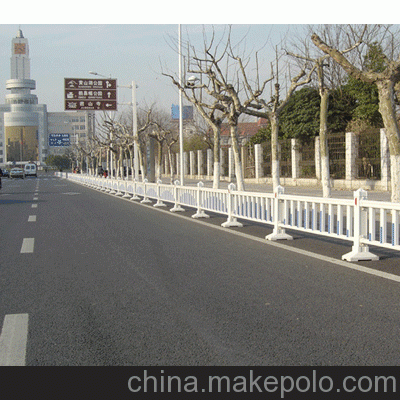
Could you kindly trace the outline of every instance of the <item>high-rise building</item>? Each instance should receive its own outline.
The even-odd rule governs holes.
[[[55,153],[61,154],[67,147],[72,147],[86,141],[89,136],[94,134],[95,124],[94,112],[81,111],[48,113],[46,104],[38,104],[38,97],[30,92],[36,89],[36,82],[30,78],[30,64],[28,39],[24,37],[22,30],[18,29],[17,36],[11,40],[11,78],[6,81],[6,89],[10,91],[6,96],[5,103],[0,105],[0,165],[4,165],[16,163],[24,163],[32,161],[43,164],[48,154]],[[64,140],[57,140],[60,136]]]

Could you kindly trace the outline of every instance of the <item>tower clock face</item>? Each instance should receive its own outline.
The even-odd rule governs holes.
[[[15,43],[14,46],[14,54],[25,54],[26,52],[25,43]]]

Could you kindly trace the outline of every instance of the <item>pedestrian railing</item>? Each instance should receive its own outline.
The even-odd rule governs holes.
[[[354,199],[322,198],[308,196],[286,195],[282,187],[278,187],[274,193],[250,192],[238,192],[233,184],[228,185],[228,190],[207,188],[200,182],[195,186],[181,186],[177,180],[174,184],[151,183],[146,180],[142,182],[127,180],[108,179],[77,174],[56,173],[60,176],[66,177],[71,180],[114,195],[141,201],[143,203],[155,203],[153,207],[168,207],[164,202],[173,203],[172,212],[184,210],[184,206],[197,209],[192,218],[207,218],[209,212],[226,215],[228,219],[221,225],[225,227],[242,226],[238,219],[253,221],[272,225],[274,231],[265,238],[269,240],[291,240],[292,236],[287,233],[286,229],[346,240],[353,243],[352,250],[341,258],[348,261],[375,260],[379,257],[369,251],[369,245],[400,250],[399,236],[400,230],[400,203],[373,201],[367,200],[367,192],[361,189],[354,192]]]

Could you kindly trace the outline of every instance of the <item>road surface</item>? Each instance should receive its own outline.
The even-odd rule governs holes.
[[[400,358],[400,282],[350,268],[350,264],[338,261],[350,244],[300,236],[294,232],[295,240],[286,245],[298,250],[271,244],[261,239],[252,240],[247,235],[262,238],[272,230],[268,227],[247,224],[242,230],[219,228],[223,218],[215,216],[204,222],[193,221],[189,210],[179,215],[105,194],[75,183],[47,175],[40,175],[37,179],[13,180],[3,179],[3,188],[0,193],[0,324],[3,328],[0,340],[0,364],[14,363],[18,365],[153,365],[261,365],[397,365]],[[384,257],[381,261],[362,264],[375,270],[395,273],[399,258]]]

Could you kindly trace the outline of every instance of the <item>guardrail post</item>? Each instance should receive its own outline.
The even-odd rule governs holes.
[[[129,193],[128,192],[128,185],[129,181],[127,179],[125,182],[125,194],[121,197],[125,198],[129,198],[131,197]]]
[[[148,179],[144,179],[144,197],[142,201],[140,202],[145,204],[147,203],[151,203],[151,201],[147,196],[147,188],[146,188],[148,181]]]
[[[114,179],[111,179],[110,184],[111,182],[111,191],[110,189],[109,194],[114,194],[118,193],[114,190],[113,186],[114,182]]]
[[[281,223],[281,219],[282,211],[280,208],[280,195],[284,193],[284,188],[279,185],[274,192],[274,205],[273,216],[274,214],[273,220],[274,224],[273,233],[266,236],[266,240],[293,240],[293,237],[290,235],[285,233],[285,229],[280,227]]]
[[[120,182],[121,181],[117,180],[117,192],[115,194],[116,196],[121,197],[123,196],[123,193],[120,191],[119,186]]]
[[[101,179],[101,186],[100,190],[104,192],[105,190],[106,192],[107,187],[106,189],[107,181],[105,177],[104,177],[102,178]]]
[[[99,182],[99,178],[95,177],[93,177],[93,183],[94,189],[99,190],[100,186]]]
[[[223,227],[243,227],[243,224],[237,221],[237,219],[234,215],[237,213],[235,211],[237,207],[237,201],[236,196],[234,196],[233,192],[236,191],[236,186],[232,183],[231,182],[228,186],[227,208],[228,210],[228,220],[220,225]]]
[[[398,246],[399,244],[399,230],[398,232],[399,226],[399,211],[393,209],[392,212],[392,246]]]
[[[169,210],[172,212],[182,212],[186,210],[179,205],[178,196],[178,186],[180,185],[180,181],[179,180],[175,180],[174,183],[174,198],[175,202],[174,207]]]
[[[162,184],[162,182],[159,178],[156,183],[157,183],[157,201],[155,205],[152,207],[165,207],[166,205],[166,204],[162,202],[161,198],[160,189],[160,184]]]
[[[367,192],[361,188],[354,192],[354,225],[353,229],[354,235],[354,243],[352,247],[352,251],[343,255],[341,259],[348,261],[374,260],[378,260],[379,257],[369,252],[369,247],[365,243],[361,243],[361,240],[367,236],[363,232],[366,225],[367,212],[362,210],[362,201],[367,199]]]
[[[208,216],[202,209],[201,205],[202,203],[201,188],[205,186],[204,185],[203,182],[199,181],[197,185],[197,207],[198,207],[196,212],[193,216],[192,214],[192,218],[209,218],[209,214]]]
[[[141,197],[137,196],[136,192],[137,178],[134,178],[133,185],[133,195],[130,200],[136,201],[134,200],[140,200],[140,198]]]

